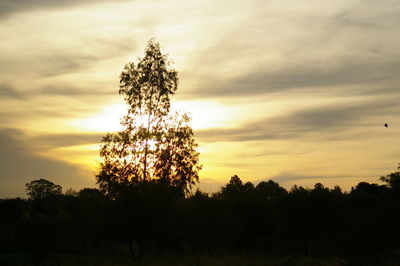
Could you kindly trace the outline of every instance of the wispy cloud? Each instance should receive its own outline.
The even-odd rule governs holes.
[[[61,8],[72,7],[78,5],[95,4],[101,2],[106,2],[105,0],[101,1],[97,0],[60,0],[56,1],[48,0],[20,0],[16,1],[10,0],[2,0],[0,3],[0,19],[1,19],[15,13],[38,9],[46,9]],[[119,1],[125,1],[123,0],[116,0]]]
[[[100,143],[104,134],[100,133],[73,133],[69,134],[49,134],[41,135],[33,137],[26,139],[40,147],[45,147],[54,149],[55,148],[65,147],[79,145],[95,144]]]
[[[338,95],[371,94],[371,83],[378,87],[374,89],[376,93],[380,93],[382,86],[391,86],[390,84],[399,84],[400,82],[396,74],[400,69],[400,61],[396,59],[385,62],[380,62],[364,60],[358,60],[354,58],[343,59],[336,67],[334,62],[329,65],[325,65],[322,61],[308,66],[306,61],[296,66],[288,66],[284,69],[261,72],[253,72],[241,77],[230,80],[220,81],[212,81],[208,84],[201,84],[205,88],[200,88],[192,93],[201,97],[238,97],[259,95],[287,91],[302,91],[305,93],[316,93],[330,95]],[[354,91],[345,86],[351,85],[365,85],[365,88],[359,88]]]
[[[23,132],[13,129],[2,129],[0,132],[0,158],[2,169],[0,176],[0,185],[1,189],[0,194],[3,190],[12,191],[12,195],[7,196],[23,196],[26,183],[35,179],[41,178],[45,178],[62,185],[66,189],[81,184],[80,186],[94,186],[94,180],[78,166],[53,158],[49,158],[38,155],[32,144],[28,142]]]
[[[398,105],[399,97],[375,100],[354,104],[322,106],[304,109],[295,111],[286,115],[263,119],[249,123],[237,128],[219,129],[210,129],[198,131],[196,134],[202,141],[244,141],[267,140],[310,138],[317,140],[352,139],[362,137],[372,136],[376,131],[370,133],[361,131],[357,133],[347,133],[346,131],[362,128],[367,129],[373,127],[381,127],[385,121],[378,117],[385,117],[388,113],[392,116],[400,115],[400,109]]]
[[[1,83],[0,86],[0,100],[6,98],[18,99],[22,99],[23,97],[23,95],[18,91],[12,87],[5,83]]]

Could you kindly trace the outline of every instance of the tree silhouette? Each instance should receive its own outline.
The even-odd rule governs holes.
[[[380,177],[380,181],[387,183],[387,185],[391,188],[396,191],[400,191],[400,171],[398,171],[389,174],[385,176],[382,176]],[[400,162],[398,165],[398,170],[400,170]]]
[[[294,186],[288,191],[272,180],[261,181],[255,188],[251,182],[244,182],[237,176],[233,176],[228,183],[216,193],[209,194],[198,191],[183,198],[179,185],[166,185],[158,179],[141,180],[127,187],[126,194],[116,198],[106,197],[102,191],[92,188],[85,188],[77,192],[60,195],[61,187],[43,179],[33,181],[27,184],[29,191],[41,192],[29,195],[36,200],[17,199],[0,199],[0,265],[15,265],[15,261],[28,265],[43,265],[64,264],[65,258],[72,257],[66,264],[77,265],[90,264],[94,256],[101,256],[101,260],[106,259],[105,265],[115,264],[115,257],[122,257],[125,266],[127,250],[135,261],[146,257],[150,263],[153,259],[182,257],[183,261],[172,260],[171,264],[178,264],[194,257],[204,258],[205,254],[223,259],[230,254],[251,254],[246,258],[230,265],[246,264],[254,254],[259,261],[263,256],[274,264],[286,264],[280,259],[274,263],[277,257],[292,258],[285,263],[292,265],[314,264],[387,265],[397,265],[400,233],[398,224],[400,200],[396,181],[399,174],[393,173],[386,176],[388,184],[379,184],[360,182],[349,192],[343,192],[337,185],[333,190],[317,182],[313,188]],[[318,260],[322,257],[343,258],[342,263],[336,260],[326,263]],[[75,261],[79,257],[84,260]],[[121,245],[126,245],[126,251]]]
[[[57,185],[50,181],[43,179],[39,179],[30,182],[25,185],[27,193],[29,197],[29,198],[34,200],[48,198],[46,197],[57,195],[61,195],[62,191],[62,187],[59,185]]]
[[[274,180],[269,180],[267,181],[263,181],[258,184],[255,189],[256,189],[257,192],[268,199],[275,199],[287,194],[287,191],[276,182],[272,181]]]
[[[174,94],[177,89],[178,83],[177,71],[171,68],[171,64],[166,55],[161,53],[159,44],[152,38],[148,43],[144,57],[138,60],[137,64],[131,62],[126,65],[120,76],[120,87],[119,92],[124,98],[129,107],[128,113],[124,117],[122,121],[123,130],[116,133],[109,133],[103,138],[100,153],[103,161],[100,165],[100,171],[97,175],[97,181],[101,189],[110,195],[115,196],[128,186],[156,180],[165,184],[178,187],[184,191],[189,189],[198,179],[198,171],[202,168],[199,164],[199,154],[196,150],[197,145],[193,137],[193,131],[190,125],[190,116],[170,113],[170,96]]]
[[[224,196],[230,196],[244,191],[244,186],[242,181],[237,175],[233,175],[227,185],[221,188],[221,194]]]

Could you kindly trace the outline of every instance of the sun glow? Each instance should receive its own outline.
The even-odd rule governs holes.
[[[230,123],[228,122],[232,121],[232,109],[226,106],[210,101],[177,101],[172,103],[172,110],[176,111],[189,113],[189,115],[192,119],[191,123],[194,130],[211,128],[220,127],[229,127]]]
[[[84,145],[77,145],[65,147],[61,147],[43,152],[41,155],[48,157],[56,157],[60,160],[68,162],[74,164],[78,165],[88,170],[93,170],[93,168],[97,166],[100,159],[98,155],[98,151],[100,146],[99,144],[86,144]]]
[[[232,111],[229,107],[210,101],[177,101],[172,103],[172,112],[178,111],[181,113],[189,113],[189,115],[192,119],[191,123],[194,130],[211,128],[216,127],[229,127],[230,123],[229,121],[232,121]],[[83,131],[98,132],[114,132],[119,131],[123,128],[120,123],[122,117],[127,113],[128,107],[125,103],[118,103],[103,107],[100,112],[94,114],[88,117],[78,119],[70,122],[69,125]]]
[[[127,113],[128,107],[125,103],[117,103],[119,104],[114,104],[106,106],[99,112],[87,117],[75,120],[68,124],[72,126],[84,131],[99,132],[114,132],[122,130],[122,126],[121,126],[120,122],[123,116]]]

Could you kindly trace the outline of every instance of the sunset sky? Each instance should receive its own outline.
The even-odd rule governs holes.
[[[203,166],[200,176],[200,187],[206,191],[215,191],[235,173],[245,181],[257,182],[271,178],[287,188],[295,184],[311,187],[318,181],[331,188],[337,184],[347,190],[361,181],[378,182],[379,176],[395,171],[400,158],[400,1],[344,0],[324,1],[316,0],[208,1],[177,1],[23,0],[1,0],[0,5],[0,197],[24,196],[24,183],[43,177],[67,188],[95,187],[95,174],[99,160],[98,153],[100,139],[106,132],[118,130],[120,117],[127,111],[122,98],[118,94],[119,76],[125,64],[143,56],[148,39],[155,37],[173,62],[180,79],[178,90],[171,100],[175,109],[190,112]]]

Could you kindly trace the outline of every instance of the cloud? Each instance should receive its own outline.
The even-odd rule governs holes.
[[[377,92],[387,86],[391,87],[399,84],[398,72],[400,65],[396,43],[400,41],[397,26],[400,22],[398,14],[400,6],[394,1],[388,1],[365,4],[365,1],[358,3],[351,1],[344,3],[337,2],[322,6],[318,13],[311,8],[304,8],[303,4],[279,5],[270,0],[266,6],[270,5],[273,7],[253,10],[252,17],[247,17],[235,28],[223,34],[209,48],[204,50],[196,57],[194,71],[203,79],[193,90],[193,96],[202,97],[217,97],[221,98],[251,96],[280,92],[287,93],[297,92],[304,93],[323,93],[329,95],[346,95],[371,93],[371,87],[375,88]],[[320,5],[314,1],[310,1],[309,6]],[[358,85],[357,89],[347,87]]]
[[[0,160],[1,164],[0,181],[0,196],[9,196],[11,197],[24,195],[25,184],[35,179],[42,178],[48,179],[58,184],[62,185],[64,189],[71,187],[94,186],[94,178],[91,178],[89,174],[85,172],[78,166],[58,160],[55,158],[48,158],[38,155],[22,131],[13,129],[0,129]]]
[[[331,179],[342,178],[353,178],[356,176],[342,175],[339,174],[327,176],[317,175],[303,175],[294,173],[286,172],[282,172],[281,174],[275,175],[270,179],[274,180],[278,180],[280,182],[296,181],[300,182],[303,180],[315,180],[315,183],[320,182],[321,182],[321,180]]]
[[[294,185],[301,186],[308,189],[313,189],[316,183],[321,183],[327,188],[333,189],[334,187],[338,185],[345,191],[350,191],[352,187],[356,186],[360,182],[378,183],[378,176],[351,175],[344,174],[324,175],[304,175],[288,172],[283,172],[279,174],[272,177],[272,180],[276,180],[281,185],[290,190]]]
[[[321,93],[335,95],[343,95],[381,93],[382,88],[394,86],[400,82],[396,74],[400,68],[400,60],[389,60],[382,62],[364,60],[349,58],[351,59],[345,59],[341,62],[330,62],[328,63],[320,62],[312,64],[306,61],[299,65],[295,66],[287,66],[283,69],[252,72],[240,77],[224,81],[218,81],[212,80],[207,84],[203,84],[201,89],[193,91],[194,95],[202,97],[234,97],[251,96],[279,92],[301,91],[305,93]],[[352,85],[360,85],[359,89],[348,89]],[[370,88],[373,83],[374,89]]]
[[[2,0],[0,3],[0,19],[4,18],[14,13],[38,9],[46,9],[59,8],[72,7],[77,5],[94,4],[101,2],[108,2],[104,0],[59,0],[55,1],[51,0],[17,0],[19,1],[11,0]],[[116,0],[119,1],[126,1],[124,0]]]
[[[76,134],[70,133],[72,134],[47,134],[29,138],[29,142],[35,143],[39,146],[43,147],[54,148],[73,146],[78,145],[93,144],[100,143],[104,134],[98,133],[89,134],[81,133],[74,133]]]
[[[113,96],[118,95],[118,89],[103,88],[103,86],[94,86],[94,88],[84,87],[79,87],[73,86],[66,84],[60,84],[57,86],[52,85],[43,87],[38,89],[29,90],[25,90],[22,92],[18,90],[6,83],[0,83],[0,99],[26,100],[27,98],[49,96],[69,97],[86,96],[94,97],[101,96],[99,97],[109,96]]]
[[[284,155],[282,156],[293,155],[302,155],[307,154],[313,151],[313,150],[308,149],[304,150],[297,150],[295,149],[285,150],[281,149],[283,150],[270,150],[251,152],[247,151],[238,153],[237,157],[242,158],[249,158],[262,157],[264,158],[270,156],[279,156]]]
[[[23,96],[20,92],[16,90],[12,87],[5,83],[0,83],[0,99],[3,98],[21,99],[23,98]]]
[[[18,81],[18,78],[28,75],[29,80],[36,77],[43,78],[50,78],[63,75],[83,72],[100,61],[110,58],[116,55],[110,51],[103,51],[106,50],[106,46],[99,47],[100,45],[95,46],[88,43],[82,45],[91,45],[93,50],[91,52],[83,51],[73,53],[73,52],[67,50],[57,51],[45,50],[47,51],[40,51],[42,48],[38,45],[32,48],[40,50],[36,54],[30,55],[27,57],[16,55],[13,58],[3,54],[1,59],[0,70],[6,73],[10,73],[12,78]],[[31,70],[26,74],[26,67],[28,64]],[[123,54],[127,50],[119,50],[119,53]],[[97,54],[90,54],[95,52],[96,50]]]
[[[82,88],[66,86],[46,86],[46,87],[36,90],[31,93],[34,95],[40,95],[63,96],[69,96],[73,97],[78,96],[93,96],[91,97],[98,96],[113,95],[117,95],[118,93],[117,89],[105,89],[100,87],[90,88],[86,88],[82,87]]]
[[[25,43],[19,36],[26,30],[17,26],[0,27],[1,31],[6,34],[7,41],[2,45],[4,52],[0,54],[0,74],[1,78],[19,89],[28,90],[37,87],[38,82],[53,82],[53,87],[66,86],[60,82],[67,81],[72,82],[95,76],[98,80],[105,80],[109,83],[118,80],[118,71],[122,70],[123,66],[127,61],[128,56],[136,47],[136,38],[127,32],[117,31],[111,35],[101,30],[101,26],[93,30],[92,24],[80,26],[74,24],[69,26],[68,21],[61,21],[52,25],[53,19],[49,18],[45,21],[35,24],[34,29],[38,34],[33,36],[29,42]],[[102,72],[105,67],[111,69],[106,73]],[[34,83],[21,82],[24,80],[35,81]],[[111,67],[117,67],[114,71]],[[88,80],[94,83],[94,79]],[[43,43],[43,39],[48,41]]]
[[[360,29],[366,29],[374,31],[376,30],[381,31],[389,30],[393,29],[397,29],[396,24],[399,20],[398,14],[399,6],[397,0],[385,0],[379,2],[368,0],[353,5],[337,13],[337,15],[333,16],[332,21],[333,21],[332,26],[338,28],[348,27],[353,28]]]
[[[237,128],[227,129],[220,128],[212,129],[200,130],[196,132],[196,136],[202,141],[208,142],[225,141],[240,141],[269,140],[308,138],[324,140],[351,139],[372,136],[375,132],[370,133],[366,130],[361,132],[349,133],[348,131],[362,128],[377,127],[383,125],[382,117],[385,117],[389,114],[392,116],[400,115],[400,110],[398,106],[399,97],[395,97],[390,99],[377,99],[373,101],[366,101],[362,103],[352,104],[334,105],[315,107],[295,111],[286,115],[263,119],[249,123]],[[374,117],[381,117],[377,119]]]

